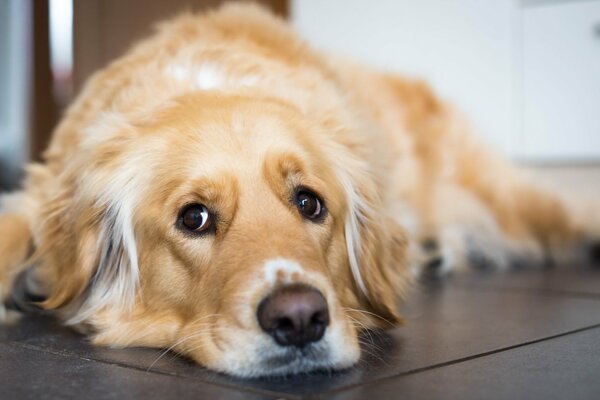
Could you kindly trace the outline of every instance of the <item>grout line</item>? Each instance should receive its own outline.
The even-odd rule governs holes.
[[[388,376],[379,378],[366,382],[354,384],[324,392],[328,395],[344,392],[360,387],[387,382],[402,377],[458,364],[480,358],[486,357],[492,355],[535,344],[552,340],[558,338],[586,331],[600,328],[600,323],[596,324],[557,334],[549,336],[544,338],[532,340],[518,344],[496,349],[470,356],[463,357],[456,359],[424,367],[414,369]]]
[[[270,397],[274,399],[290,398],[299,399],[302,397],[294,395],[242,386],[229,385],[224,383],[219,382],[207,381],[200,378],[193,378],[188,376],[156,370],[149,370],[144,367],[140,367],[123,363],[106,361],[106,360],[85,357],[69,351],[60,351],[16,341],[10,340],[3,343],[9,343],[31,351],[37,351],[66,358],[74,358],[90,362],[95,362],[107,365],[148,373],[189,380],[193,379],[197,383],[215,386],[240,392],[244,392],[262,396]]]

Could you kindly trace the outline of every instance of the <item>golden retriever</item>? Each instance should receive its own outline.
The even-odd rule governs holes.
[[[231,5],[203,15],[184,15],[160,26],[159,32],[92,77],[64,116],[45,155],[45,163],[29,166],[23,189],[3,197],[0,218],[0,295],[19,303],[19,295],[44,298],[39,304],[76,328],[89,334],[95,344],[113,346],[146,346],[172,349],[211,369],[244,377],[289,374],[320,369],[344,369],[356,363],[360,356],[358,336],[360,329],[392,326],[401,323],[396,304],[415,274],[438,274],[476,262],[504,266],[521,259],[531,263],[553,259],[585,243],[593,228],[556,197],[529,184],[513,167],[481,145],[455,110],[434,96],[425,84],[374,71],[315,51],[301,41],[286,24],[255,5]]]

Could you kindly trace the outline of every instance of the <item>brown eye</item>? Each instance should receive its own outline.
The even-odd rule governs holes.
[[[300,190],[296,196],[296,204],[301,214],[306,218],[313,220],[317,220],[324,215],[324,208],[322,202],[317,195],[307,190]]]
[[[180,226],[185,229],[197,233],[201,233],[206,231],[213,226],[213,217],[205,206],[201,204],[193,204],[185,207],[180,213],[179,222]]]

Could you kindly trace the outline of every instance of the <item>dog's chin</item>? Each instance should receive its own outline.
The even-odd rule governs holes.
[[[222,371],[227,374],[243,378],[282,378],[302,374],[338,371],[342,371],[351,367],[358,361],[358,356],[356,359],[338,360],[333,360],[327,351],[319,350],[319,346],[307,346],[306,348],[300,349],[287,349],[280,352],[276,355],[272,355],[263,358],[252,365],[237,369],[226,369]]]
[[[238,355],[236,351],[225,352],[220,358],[206,365],[211,369],[230,375],[242,378],[256,378],[285,377],[293,375],[325,371],[341,371],[349,368],[356,364],[360,357],[360,348],[356,345],[333,343],[329,340],[323,340],[317,343],[309,344],[301,348],[293,347],[283,347],[278,345],[272,340],[266,340],[256,346],[252,346],[255,350]]]
[[[335,359],[331,351],[326,344],[319,343],[306,346],[303,348],[288,348],[278,349],[262,359],[252,376],[257,377],[282,377],[299,374],[322,371],[337,371],[347,369],[356,363],[359,357],[343,360]]]

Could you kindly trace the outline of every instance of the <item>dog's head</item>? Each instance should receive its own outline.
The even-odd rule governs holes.
[[[50,204],[41,238],[42,264],[54,265],[53,288],[45,306],[60,310],[71,323],[92,328],[97,343],[121,346],[138,345],[169,347],[210,368],[241,376],[273,375],[351,366],[359,357],[358,331],[364,327],[385,327],[399,322],[395,302],[401,282],[404,242],[401,230],[384,218],[377,183],[367,167],[344,142],[342,129],[311,120],[292,106],[274,100],[227,96],[200,92],[177,98],[149,113],[131,116],[105,114],[88,131],[80,153],[62,177],[61,189]]]

